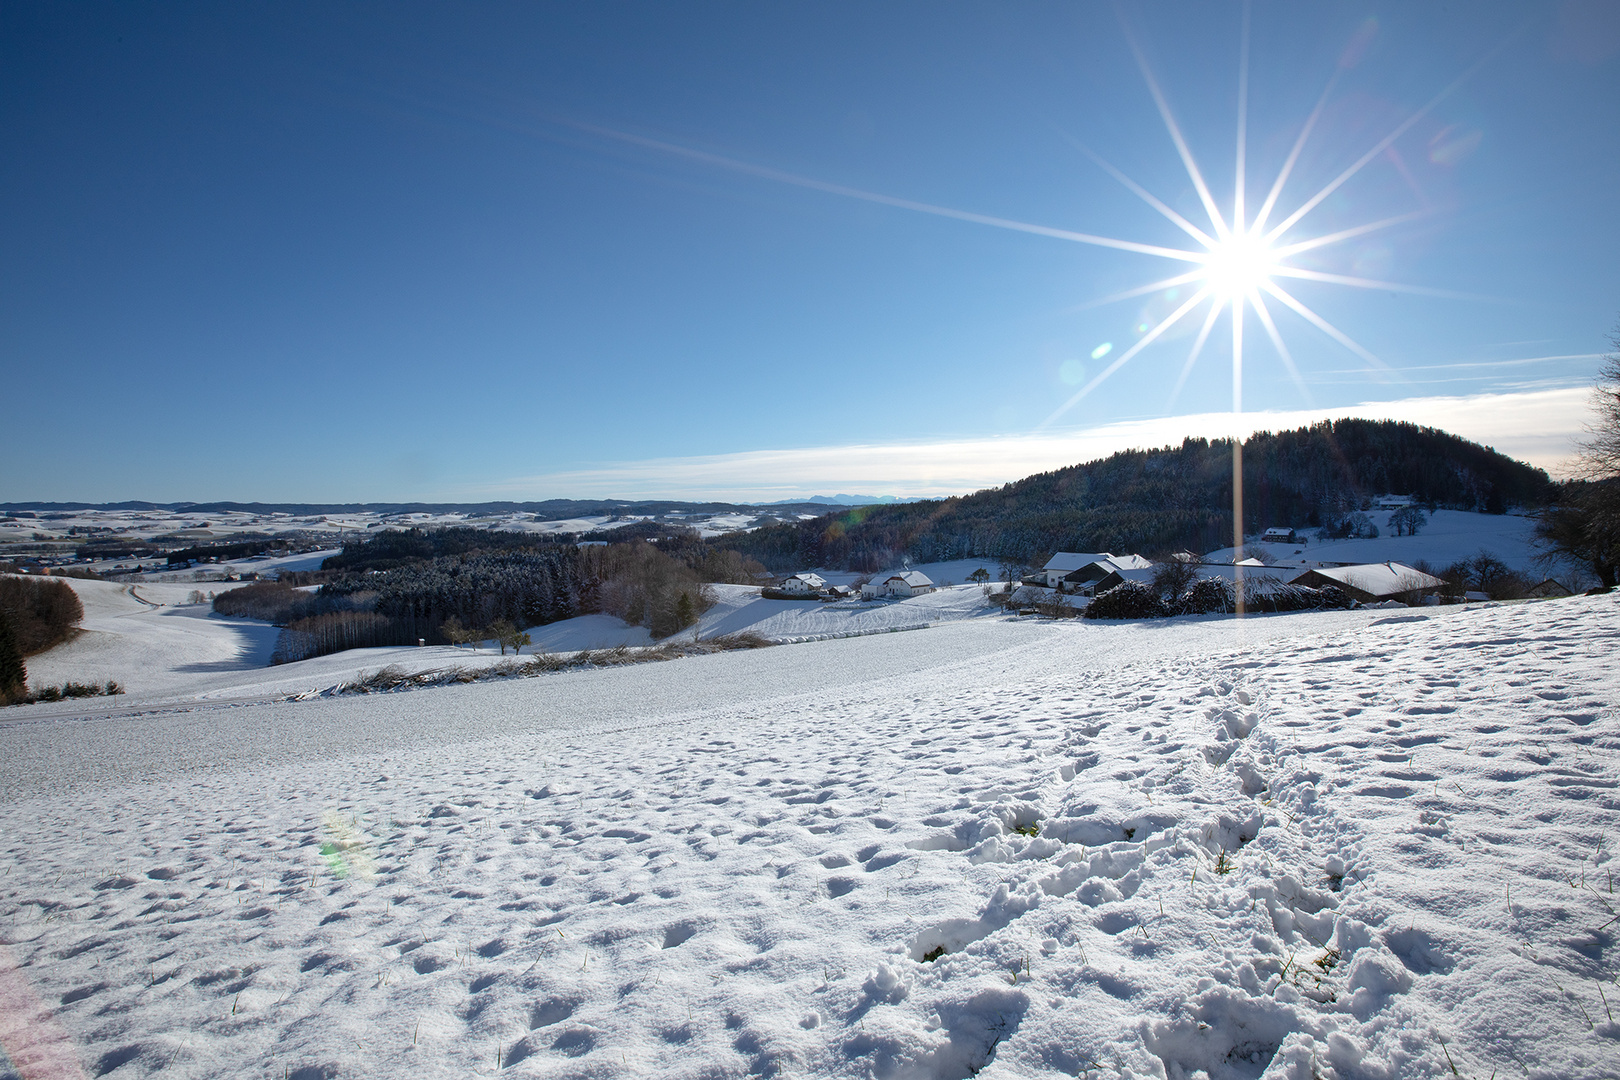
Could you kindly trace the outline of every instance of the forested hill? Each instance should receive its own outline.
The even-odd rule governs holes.
[[[1122,452],[1105,459],[1037,475],[963,497],[898,505],[863,507],[797,523],[770,526],[714,542],[760,560],[775,571],[820,566],[873,572],[897,564],[903,556],[919,562],[978,557],[1029,562],[1056,550],[1161,553],[1182,549],[1206,551],[1232,542],[1232,443],[1189,438],[1179,447]],[[1493,512],[1544,501],[1552,484],[1545,472],[1448,433],[1403,422],[1344,419],[1286,432],[1256,434],[1244,443],[1245,530],[1253,533],[1270,526],[1307,527],[1332,523],[1370,497],[1385,493],[1409,494],[1432,506]]]

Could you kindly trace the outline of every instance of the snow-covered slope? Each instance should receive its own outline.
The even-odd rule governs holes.
[[[763,599],[758,589],[744,586],[713,585],[718,602],[693,629],[676,636],[678,640],[700,633],[705,638],[748,631],[778,642],[820,637],[915,629],[939,623],[997,615],[1001,610],[991,606],[979,586],[956,586],[902,600],[818,602]]]
[[[72,719],[32,706],[0,726],[0,978],[12,1010],[5,1037],[14,1061],[54,1053],[96,1075],[469,1076],[1295,1077],[1602,1076],[1616,1073],[1620,1033],[1599,993],[1615,990],[1613,857],[1617,804],[1620,608],[1612,596],[1395,615],[1355,612],[1113,625],[964,621],[924,632],[828,641],[629,668],[392,695],[277,704],[127,708]]]
[[[216,685],[220,680],[252,672],[253,677],[268,664],[278,630],[265,623],[212,615],[210,606],[184,603],[196,585],[156,584],[125,585],[113,582],[64,579],[79,596],[86,612],[77,637],[27,661],[30,683],[42,686],[70,680],[99,683],[111,679],[140,692],[174,692]]]
[[[1305,544],[1246,544],[1248,554],[1264,551],[1280,562],[1369,563],[1395,561],[1410,564],[1423,560],[1440,569],[1486,550],[1516,570],[1530,573],[1537,549],[1534,544],[1535,520],[1516,514],[1495,515],[1437,509],[1415,536],[1395,536],[1387,521],[1392,511],[1371,511],[1368,515],[1381,532],[1379,537],[1370,539],[1312,540]],[[1231,561],[1231,547],[1206,554],[1207,561]]]

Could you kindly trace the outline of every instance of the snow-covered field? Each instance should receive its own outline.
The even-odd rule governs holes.
[[[279,631],[264,622],[213,615],[210,605],[189,603],[192,594],[210,586],[187,582],[143,582],[135,584],[63,579],[80,597],[86,611],[79,636],[27,662],[31,685],[58,685],[69,680],[99,683],[118,681],[132,698],[169,701],[283,697],[326,690],[392,665],[410,673],[449,668],[485,668],[508,659],[489,641],[477,649],[442,646],[357,649],[273,668],[267,667]],[[977,586],[960,586],[905,600],[833,603],[765,600],[754,587],[714,585],[717,602],[694,627],[673,636],[675,642],[747,632],[778,642],[912,630],[953,621],[999,616]],[[646,629],[605,614],[592,614],[528,629],[532,643],[527,652],[569,653],[656,644]],[[46,707],[69,712],[83,706],[64,703]]]
[[[0,737],[0,1033],[17,1076],[391,1076],[1287,1077],[1610,1076],[1620,1072],[1614,869],[1620,764],[1620,606],[1609,596],[1396,614],[1362,611],[1109,625],[977,619],[888,634],[505,682],[301,702],[88,702],[7,710]]]
[[[745,632],[754,633],[774,641],[798,641],[811,638],[916,629],[935,624],[1000,614],[978,585],[956,586],[902,600],[850,601],[834,602],[776,600],[761,598],[758,589],[745,586],[713,585],[718,603],[704,615],[698,626],[675,637],[679,640],[698,632],[705,638]]]
[[[318,535],[341,541],[362,538],[378,529],[429,528],[456,526],[540,534],[605,532],[654,520],[696,529],[705,539],[768,522],[808,519],[816,513],[763,505],[720,512],[674,512],[655,518],[646,515],[608,514],[544,520],[531,513],[493,509],[483,514],[455,511],[385,513],[368,511],[319,513],[298,515],[282,512],[137,510],[133,509],[85,509],[73,511],[27,512],[25,517],[0,516],[0,548],[41,542],[82,543],[90,539],[177,537],[196,543],[224,542],[244,534],[297,534],[306,538]],[[135,560],[110,559],[95,565],[108,568]]]

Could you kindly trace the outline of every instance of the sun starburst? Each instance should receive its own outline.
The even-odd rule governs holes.
[[[1257,211],[1250,218],[1246,208],[1247,129],[1250,9],[1244,4],[1239,59],[1234,192],[1230,208],[1220,208],[1183,134],[1167,98],[1126,21],[1120,22],[1144,81],[1208,220],[1200,227],[1087,147],[1083,153],[1197,243],[1193,248],[1168,248],[1076,233],[1065,238],[1190,263],[1193,269],[1097,300],[1093,306],[1194,285],[1193,295],[1156,324],[1143,326],[1141,337],[1052,412],[1038,427],[1044,429],[1070,411],[1109,378],[1206,302],[1209,310],[1172,391],[1172,401],[1186,381],[1223,313],[1232,326],[1232,412],[1242,413],[1245,321],[1251,317],[1261,326],[1290,377],[1308,401],[1310,395],[1266,301],[1272,299],[1382,374],[1392,373],[1388,365],[1285,288],[1279,279],[1295,279],[1348,287],[1464,299],[1456,292],[1324,272],[1294,263],[1294,258],[1415,220],[1428,212],[1419,210],[1313,236],[1301,227],[1313,210],[1381,154],[1458,87],[1489,58],[1489,53],[1378,141],[1333,180],[1303,200],[1276,224],[1271,224],[1292,173],[1346,67],[1342,62],[1331,74]]]

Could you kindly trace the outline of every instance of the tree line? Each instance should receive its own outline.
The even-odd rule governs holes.
[[[1008,559],[1029,564],[1057,550],[1170,552],[1180,549],[1203,551],[1228,544],[1232,535],[1232,442],[1189,438],[1179,446],[1120,452],[1098,461],[1039,474],[969,496],[896,505],[869,506],[725,538],[726,545],[779,571],[811,565],[870,572],[910,559],[921,563],[966,558]],[[1508,506],[1544,504],[1555,488],[1545,472],[1443,431],[1402,422],[1342,419],[1282,433],[1258,433],[1243,443],[1244,529],[1338,526],[1378,494],[1399,491],[1427,506],[1503,513]]]
[[[767,575],[763,565],[737,552],[708,545],[694,529],[662,525],[619,542],[580,548],[569,540],[460,527],[390,531],[353,542],[323,564],[319,590],[297,589],[290,580],[253,584],[220,593],[213,601],[217,613],[267,620],[283,627],[274,662],[285,662],[349,648],[417,643],[452,644],[495,638],[516,648],[524,645],[522,629],[581,614],[604,612],[648,628],[654,638],[663,638],[691,626],[714,601],[711,583],[752,583]]]

